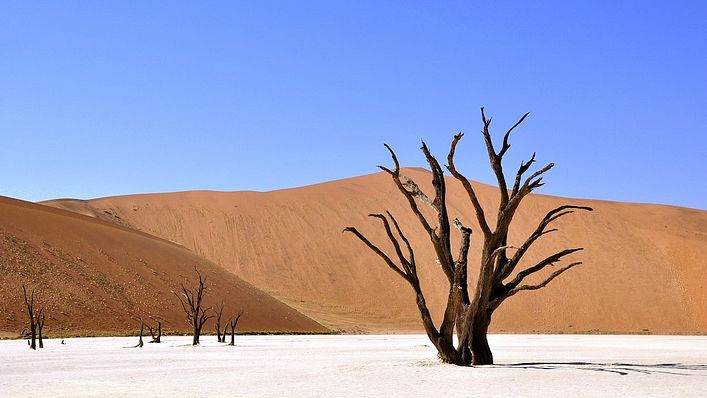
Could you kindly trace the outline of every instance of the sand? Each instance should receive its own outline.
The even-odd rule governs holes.
[[[189,347],[189,338],[168,336],[163,344],[147,344],[142,349],[122,348],[135,344],[135,338],[106,338],[68,339],[63,346],[56,340],[47,342],[47,348],[35,352],[28,349],[23,341],[0,341],[0,392],[7,397],[151,396],[318,397],[427,397],[441,395],[448,397],[489,396],[530,397],[701,397],[707,395],[707,337],[669,336],[490,335],[490,339],[498,365],[473,368],[440,364],[425,336],[417,335],[348,336],[237,336],[237,346],[230,347],[214,342],[215,338],[204,338],[204,346]]]
[[[349,331],[396,331],[419,330],[419,318],[410,288],[351,235],[340,233],[345,226],[354,225],[377,242],[386,242],[381,226],[365,215],[389,210],[396,215],[415,246],[423,286],[435,316],[439,318],[446,293],[446,283],[420,227],[386,174],[380,173],[305,187],[271,192],[213,192],[207,191],[123,196],[84,201],[59,200],[46,203],[121,224],[181,244],[331,328]],[[496,314],[491,326],[494,331],[537,332],[707,333],[707,288],[704,283],[707,272],[707,211],[666,206],[562,198],[533,194],[521,206],[511,230],[510,245],[519,245],[547,210],[564,203],[593,206],[596,212],[570,215],[556,223],[560,231],[542,238],[527,255],[526,264],[566,247],[586,247],[567,260],[585,262],[540,291],[520,293],[507,301]],[[464,190],[454,181],[448,181],[450,214],[476,229],[472,239],[470,275],[476,275],[480,249],[480,236]],[[497,199],[497,188],[475,183],[482,204],[489,210]],[[404,171],[430,193],[429,174],[419,168]]]
[[[37,288],[36,307],[44,306],[47,318],[45,332],[49,335],[97,335],[135,333],[139,326],[138,318],[144,318],[154,325],[157,318],[162,319],[165,332],[184,331],[190,329],[175,294],[182,282],[191,287],[196,279],[195,266],[207,279],[207,289],[204,299],[205,306],[212,307],[221,302],[225,304],[224,317],[230,317],[240,311],[244,313],[238,330],[269,332],[321,332],[327,330],[317,323],[208,260],[178,245],[147,234],[70,212],[31,203],[0,197],[0,337],[16,337],[26,325],[21,284]],[[213,328],[209,322],[206,329]]]

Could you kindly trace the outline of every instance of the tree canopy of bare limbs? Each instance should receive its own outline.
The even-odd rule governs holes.
[[[196,270],[197,275],[199,279],[197,286],[191,289],[187,288],[182,283],[182,290],[181,294],[175,294],[179,300],[186,315],[186,319],[189,325],[193,326],[193,345],[199,345],[200,340],[201,330],[206,321],[214,316],[207,313],[208,309],[203,308],[203,297],[205,290],[205,283],[206,279]]]
[[[45,317],[44,308],[41,308],[36,312],[34,300],[35,296],[35,288],[32,289],[28,296],[27,288],[24,284],[22,287],[24,295],[24,301],[28,316],[30,325],[30,349],[37,350],[37,341],[39,345],[39,348],[43,348],[43,330],[45,322]]]
[[[456,169],[454,161],[455,151],[464,133],[455,134],[448,153],[446,168],[465,190],[481,230],[481,259],[475,288],[470,292],[467,276],[468,260],[472,230],[457,218],[450,222],[446,201],[446,183],[443,169],[423,141],[421,149],[432,171],[433,198],[428,197],[413,180],[401,174],[399,161],[394,151],[386,144],[394,165],[393,169],[382,166],[378,166],[390,176],[429,238],[449,286],[446,307],[439,327],[435,324],[429,310],[418,278],[416,258],[410,242],[391,213],[368,215],[380,221],[395,252],[392,256],[382,250],[354,227],[347,227],[343,231],[352,233],[385,262],[389,267],[412,287],[425,331],[438,352],[439,358],[444,362],[459,365],[480,365],[493,364],[493,356],[487,340],[487,334],[493,313],[505,300],[519,292],[541,289],[563,273],[582,263],[571,262],[551,272],[540,283],[527,283],[526,278],[556,264],[569,255],[584,249],[574,248],[559,251],[532,265],[521,265],[522,258],[535,241],[557,229],[547,227],[554,221],[577,210],[592,211],[588,206],[563,205],[548,211],[531,234],[516,247],[508,244],[509,227],[522,200],[543,184],[543,175],[555,165],[550,163],[525,177],[535,162],[535,154],[526,162],[521,162],[509,187],[502,165],[503,157],[510,147],[509,136],[528,117],[527,112],[506,132],[499,150],[494,147],[490,131],[491,120],[481,107],[482,132],[490,164],[498,183],[500,197],[495,225],[489,221],[470,181]],[[460,240],[456,257],[452,251],[451,225],[460,230]],[[419,203],[432,207],[437,220],[429,220],[420,209]],[[457,344],[452,340],[456,330]]]

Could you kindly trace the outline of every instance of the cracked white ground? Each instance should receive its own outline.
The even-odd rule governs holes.
[[[434,396],[457,397],[477,396],[590,397],[602,396],[621,397],[707,397],[707,336],[533,335],[489,335],[497,366],[475,368],[446,365],[437,361],[435,352],[425,335],[347,335],[301,336],[283,335],[279,336],[236,336],[236,347],[215,343],[215,336],[202,336],[202,346],[190,347],[191,337],[164,336],[161,344],[147,344],[142,348],[124,348],[137,344],[137,338],[67,338],[62,346],[59,340],[46,340],[44,349],[33,351],[21,340],[0,341],[0,397],[29,396],[215,396],[270,397],[337,397]]]

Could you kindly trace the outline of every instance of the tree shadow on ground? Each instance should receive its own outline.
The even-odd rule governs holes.
[[[666,363],[650,364],[638,364],[618,362],[614,363],[572,362],[525,362],[521,363],[516,363],[491,365],[497,367],[548,370],[563,370],[572,369],[612,373],[620,375],[627,375],[631,373],[646,374],[664,374],[684,376],[700,376],[707,377],[707,365],[701,364]]]

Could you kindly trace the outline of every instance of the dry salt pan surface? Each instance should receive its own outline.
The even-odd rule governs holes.
[[[482,367],[459,367],[438,363],[434,350],[424,335],[330,335],[324,336],[237,336],[237,345],[233,347],[214,342],[215,336],[203,336],[203,346],[191,347],[189,337],[165,337],[162,344],[147,344],[142,348],[124,348],[136,344],[137,338],[87,338],[67,339],[64,346],[57,340],[47,340],[43,350],[31,351],[23,341],[0,341],[0,397],[29,396],[204,396],[269,397],[342,397],[429,396],[462,397],[474,396],[591,397],[603,396],[620,397],[707,397],[707,337],[679,336],[543,335],[491,335],[490,340],[498,365]]]

